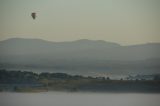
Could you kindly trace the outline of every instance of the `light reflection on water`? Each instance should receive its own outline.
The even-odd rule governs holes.
[[[1,92],[0,95],[0,106],[160,106],[160,94],[149,94],[151,93],[146,94],[142,94],[126,93],[69,93],[55,92],[51,92],[33,93],[17,93]]]

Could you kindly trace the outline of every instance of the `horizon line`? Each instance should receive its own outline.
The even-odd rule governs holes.
[[[72,40],[68,40],[64,41],[66,40],[62,41],[58,41],[48,40],[41,38],[33,38],[29,37],[31,38],[25,37],[10,37],[12,38],[8,38],[1,40],[0,39],[0,43],[2,41],[4,41],[12,39],[20,39],[33,40],[40,40],[48,42],[57,43],[70,42],[74,42],[82,40],[95,41],[99,41],[109,43],[113,43],[117,44],[121,46],[133,46],[138,45],[151,44],[160,44],[160,42],[152,42],[154,41],[150,42],[152,41],[144,43],[130,44],[123,44],[116,42],[112,41],[108,41],[100,39],[96,40],[98,39],[90,39],[84,38]]]

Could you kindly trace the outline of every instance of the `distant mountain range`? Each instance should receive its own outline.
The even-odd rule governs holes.
[[[44,69],[49,69],[58,71],[62,70],[65,72],[69,71],[82,73],[89,72],[93,72],[97,73],[101,72],[121,74],[122,73],[127,74],[138,73],[160,73],[160,43],[152,43],[136,45],[126,46],[122,46],[116,43],[108,42],[101,40],[91,40],[83,39],[74,41],[62,42],[55,42],[47,41],[39,39],[31,39],[15,38],[4,40],[5,41],[0,41],[0,68],[15,68],[19,69],[21,68]]]

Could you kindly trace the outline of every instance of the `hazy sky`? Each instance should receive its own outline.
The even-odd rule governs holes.
[[[0,40],[4,40],[4,39],[16,37],[31,38],[39,38],[52,41],[68,41],[80,39],[84,39],[103,40],[115,42],[122,44],[132,44],[154,42],[160,42],[160,0],[0,0]],[[30,17],[31,12],[37,12],[38,15],[36,20],[34,20]]]

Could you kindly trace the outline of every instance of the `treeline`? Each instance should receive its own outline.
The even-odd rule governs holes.
[[[13,84],[11,83],[16,84],[14,83],[18,84],[22,84],[20,83],[25,84],[23,83],[29,84],[40,83],[44,81],[42,80],[49,80],[47,81],[52,80],[71,80],[86,79],[96,79],[92,77],[84,77],[80,75],[71,75],[64,73],[51,73],[45,72],[37,74],[39,73],[37,73],[25,71],[8,71],[4,69],[1,69],[0,72],[0,84]],[[100,78],[102,77],[98,77],[96,78]]]
[[[0,90],[3,91],[7,90],[14,91],[42,91],[54,90],[63,91],[91,91],[110,92],[160,92],[160,76],[157,75],[153,80],[122,80],[124,79],[117,80],[113,80],[108,77],[107,78],[103,77],[92,77],[90,76],[86,77],[79,75],[71,75],[64,73],[49,73],[45,72],[41,73],[36,73],[25,71],[14,71],[0,70]]]
[[[24,71],[25,72],[19,71],[12,71],[0,70],[0,84],[16,84],[14,83],[19,84],[30,83],[34,84],[32,83],[37,83],[38,78],[38,74],[32,72],[28,72]]]

